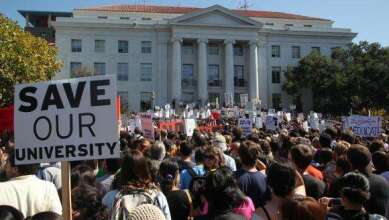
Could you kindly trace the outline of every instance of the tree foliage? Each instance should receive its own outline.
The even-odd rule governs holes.
[[[56,72],[60,71],[61,63],[57,59],[57,49],[42,38],[32,36],[30,33],[24,31],[14,22],[8,19],[0,14],[0,107],[6,106],[13,103],[14,85],[20,83],[28,83],[32,82],[45,81],[52,78]]]
[[[355,112],[371,109],[375,110],[389,107],[389,49],[381,47],[378,43],[361,42],[358,44],[352,44],[345,48],[339,48],[335,49],[330,57],[326,57],[317,53],[312,53],[300,60],[298,66],[288,68],[286,75],[286,81],[282,88],[289,94],[299,98],[304,88],[312,91],[314,103],[314,110],[327,113],[338,114],[346,114],[351,108]]]

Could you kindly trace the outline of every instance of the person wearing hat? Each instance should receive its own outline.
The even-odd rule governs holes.
[[[223,153],[224,159],[227,167],[228,167],[233,171],[235,172],[236,170],[236,163],[234,159],[230,156],[224,153],[229,149],[227,149],[227,145],[226,140],[224,136],[218,133],[216,133],[216,134],[213,140],[212,139],[212,144],[216,147],[220,148]]]

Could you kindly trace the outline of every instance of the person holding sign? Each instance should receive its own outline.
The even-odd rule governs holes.
[[[29,217],[41,212],[51,211],[61,215],[62,213],[62,206],[55,186],[50,182],[41,180],[36,177],[37,165],[15,165],[15,155],[13,151],[8,155],[8,160],[5,167],[6,175],[10,180],[6,182],[0,183],[0,205],[9,205],[14,207],[23,213],[24,217]]]

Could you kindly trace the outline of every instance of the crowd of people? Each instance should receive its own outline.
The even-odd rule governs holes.
[[[212,132],[194,131],[193,136],[189,137],[182,132],[155,130],[155,141],[144,138],[141,129],[136,129],[132,133],[120,132],[121,157],[112,159],[71,162],[71,186],[72,216],[74,220],[128,220],[172,220],[207,219],[224,220],[246,219],[261,220],[343,220],[387,219],[389,215],[389,160],[388,131],[384,131],[379,137],[366,139],[355,136],[352,132],[334,128],[328,128],[322,131],[312,129],[308,132],[301,127],[296,127],[291,130],[280,129],[276,132],[259,129],[253,129],[250,135],[245,136],[240,128],[236,127],[236,118],[220,122],[223,126]],[[14,158],[14,146],[11,134],[1,137],[0,154],[0,220],[62,220],[61,191],[61,168],[60,163],[28,165],[16,165]]]

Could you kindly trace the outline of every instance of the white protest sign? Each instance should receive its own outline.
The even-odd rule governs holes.
[[[272,108],[268,110],[268,115],[275,115],[276,112],[275,109]]]
[[[285,115],[288,123],[289,122],[290,122],[292,118],[291,115],[291,113],[286,113]]]
[[[194,129],[196,128],[196,121],[193,119],[185,119],[184,121],[185,125],[185,129],[187,136],[193,136]]]
[[[311,113],[309,119],[309,123],[311,128],[314,129],[319,129],[319,125],[320,123],[319,118],[317,114],[318,113],[312,112]]]
[[[93,159],[118,158],[120,151],[118,132],[118,125],[116,117],[116,79],[111,75],[91,77],[27,84],[20,84],[15,86],[14,115],[15,143],[16,149],[15,156],[16,164],[26,164],[63,161],[88,160]]]
[[[149,139],[154,140],[154,129],[152,121],[152,113],[140,113],[141,125],[144,137]]]
[[[270,130],[275,131],[277,129],[278,123],[278,119],[277,117],[272,115],[267,115],[269,116],[266,116],[265,122],[265,126],[267,130]]]
[[[239,126],[242,130],[244,135],[246,136],[250,134],[251,134],[252,130],[252,123],[251,119],[243,118],[239,118]]]
[[[346,117],[344,121],[343,120],[343,125],[344,129],[346,129],[351,128],[354,134],[355,134],[362,137],[375,137],[379,136],[381,128],[382,118],[378,116],[371,116],[351,115],[353,116]]]
[[[128,122],[128,131],[132,133],[135,131],[136,125],[135,119],[130,119]]]
[[[309,122],[305,121],[303,123],[303,128],[307,133],[309,130],[309,128],[308,123]]]
[[[263,122],[261,117],[256,117],[255,122],[255,127],[258,128],[263,128]]]

